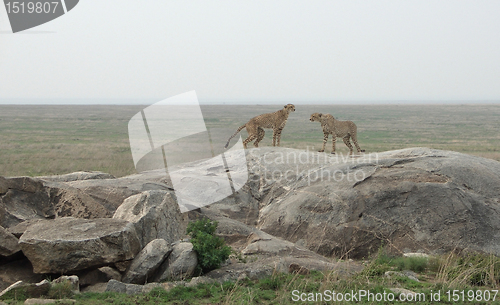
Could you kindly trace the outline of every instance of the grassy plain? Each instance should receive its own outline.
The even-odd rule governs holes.
[[[131,117],[145,107],[144,105],[124,106],[101,105],[61,106],[30,106],[0,105],[0,175],[5,176],[62,174],[80,170],[100,170],[120,177],[135,172],[129,145],[127,125]],[[358,140],[362,148],[369,152],[374,152],[420,146],[455,151],[500,160],[500,105],[495,104],[479,105],[296,105],[296,112],[291,114],[282,135],[281,146],[302,149],[317,150],[321,147],[323,135],[319,123],[309,122],[309,115],[314,112],[330,113],[339,120],[353,120],[358,125]],[[256,115],[279,110],[281,105],[228,106],[224,105],[202,105],[202,112],[209,131],[223,129],[219,140],[233,133],[237,128]],[[270,146],[272,142],[272,131],[268,130],[260,146]],[[337,151],[344,153],[348,151],[342,141],[337,139]],[[217,142],[216,153],[221,152],[223,143]],[[331,139],[327,146],[327,153],[331,150]],[[246,131],[242,131],[242,136],[246,138]]]

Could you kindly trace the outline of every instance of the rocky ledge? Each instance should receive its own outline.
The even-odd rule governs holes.
[[[248,181],[233,195],[195,211],[181,213],[168,175],[163,171],[154,171],[118,178],[99,172],[81,172],[60,176],[0,178],[0,290],[20,281],[34,284],[49,276],[78,276],[79,288],[99,287],[110,290],[140,292],[159,286],[171,286],[175,284],[150,284],[139,287],[133,285],[184,279],[192,276],[197,257],[185,236],[186,223],[200,217],[206,217],[219,222],[217,234],[246,259],[246,263],[231,259],[221,268],[191,282],[235,280],[245,277],[258,278],[277,271],[306,273],[310,270],[331,270],[348,275],[361,270],[360,265],[345,259],[366,257],[377,250],[382,243],[391,251],[401,254],[409,252],[438,253],[459,249],[500,255],[500,162],[449,151],[418,148],[350,156],[335,155],[283,148],[267,147],[226,153],[226,159],[246,157],[247,167],[232,168],[231,177],[248,177]],[[198,171],[197,175],[215,177],[212,181],[222,181],[228,177],[224,168],[208,160],[188,164],[175,171]],[[218,188],[218,183],[210,183],[210,188]]]

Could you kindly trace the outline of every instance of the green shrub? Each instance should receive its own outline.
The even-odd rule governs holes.
[[[401,271],[406,270],[410,270],[419,273],[423,272],[428,266],[429,259],[426,257],[397,257],[389,264],[396,267]]]
[[[69,282],[60,282],[62,283],[57,283],[51,286],[49,291],[48,293],[48,297],[52,299],[57,299],[72,298],[74,294],[72,284]]]
[[[194,250],[197,254],[198,260],[198,266],[201,272],[204,273],[219,268],[222,263],[228,259],[231,252],[231,248],[225,244],[224,240],[214,235],[218,224],[216,221],[213,222],[208,219],[202,219],[189,223],[187,228],[187,232],[191,237],[191,241]]]

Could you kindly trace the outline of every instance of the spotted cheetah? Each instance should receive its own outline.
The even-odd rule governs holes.
[[[356,124],[351,121],[342,121],[336,120],[333,116],[329,114],[313,113],[310,118],[312,122],[316,121],[320,122],[323,130],[324,135],[323,146],[319,152],[324,152],[325,148],[328,138],[329,134],[332,134],[332,154],[335,154],[335,146],[337,137],[341,137],[346,145],[349,148],[351,156],[353,153],[353,148],[350,142],[351,137],[358,152],[365,152],[365,150],[361,150],[358,144],[357,139],[357,128]]]
[[[229,138],[225,148],[227,148],[231,139],[237,135],[245,127],[248,133],[248,138],[243,141],[244,148],[247,148],[247,144],[255,139],[254,146],[258,148],[258,144],[264,137],[265,133],[264,128],[273,128],[273,146],[276,146],[276,140],[277,142],[277,146],[280,146],[280,141],[281,133],[287,121],[290,112],[295,111],[295,106],[292,104],[286,104],[284,108],[278,111],[271,113],[262,114],[251,119],[245,124],[239,127],[235,133]]]

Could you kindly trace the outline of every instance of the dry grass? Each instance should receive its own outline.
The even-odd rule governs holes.
[[[99,170],[118,176],[124,176],[135,172],[129,147],[127,125],[130,118],[145,106],[22,106],[1,105],[0,110],[0,175],[4,176],[61,174],[81,170]],[[330,105],[297,105],[297,111],[291,114],[282,136],[282,146],[301,149],[317,150],[321,147],[323,136],[319,124],[310,122],[309,117],[312,112],[329,113],[342,120],[352,120],[358,125],[358,139],[362,149],[373,152],[419,146],[456,151],[493,159],[500,161],[500,135],[498,128],[498,118],[500,114],[500,105],[358,105],[354,106]],[[225,141],[238,127],[256,115],[281,109],[279,105],[263,106],[234,106],[217,105],[202,107],[206,124],[212,136],[213,149],[207,148],[206,156],[222,152]],[[179,152],[192,159],[197,156],[193,145]],[[260,146],[270,146],[273,133],[269,130]],[[344,153],[349,152],[342,141],[337,139],[337,151]],[[327,153],[331,148],[331,139],[327,146]],[[195,141],[198,148],[206,147]],[[242,136],[246,138],[246,132],[242,130]]]

